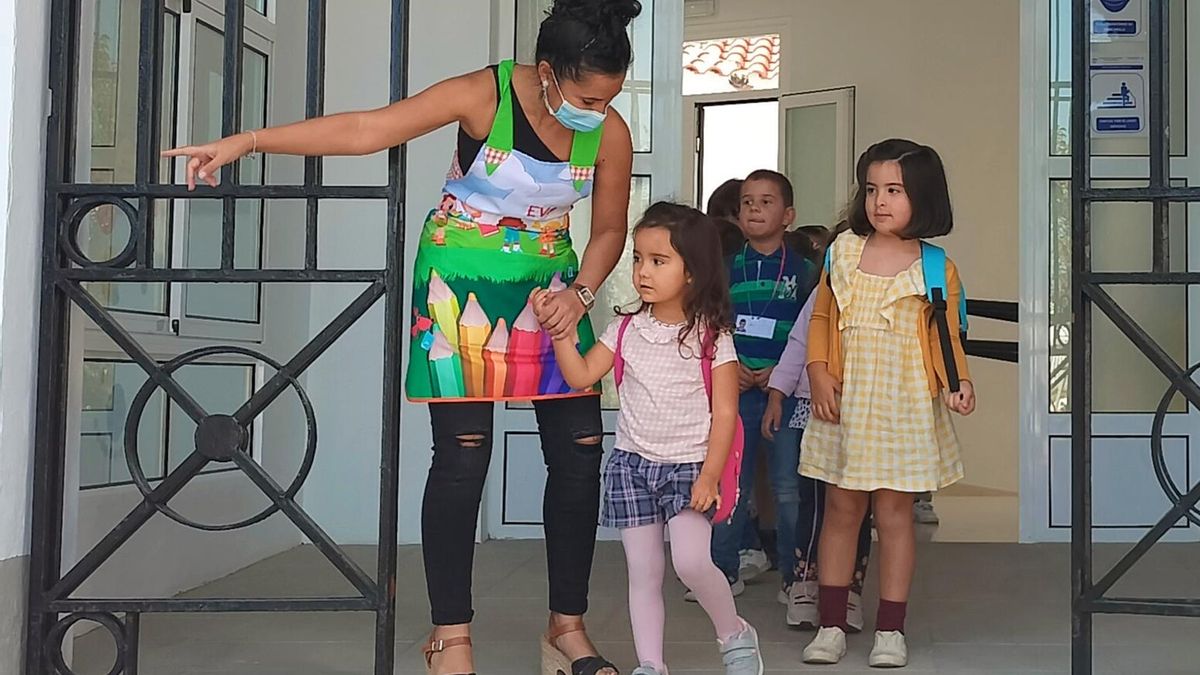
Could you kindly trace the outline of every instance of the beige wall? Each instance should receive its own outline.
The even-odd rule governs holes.
[[[718,0],[718,15],[688,22],[688,40],[772,32],[782,33],[782,94],[852,86],[856,89],[856,156],[870,144],[887,137],[906,137],[934,146],[945,160],[956,212],[957,231],[943,243],[962,269],[970,297],[1016,301],[1018,294],[1018,215],[1020,3],[989,0],[906,0],[901,3],[872,0]],[[972,365],[980,400],[979,412],[960,423],[967,479],[938,498],[936,507],[944,519],[939,538],[1016,541],[1018,534],[1019,435],[1018,431],[1018,366],[974,359]],[[977,320],[972,327],[973,338],[1016,340],[1016,326]]]

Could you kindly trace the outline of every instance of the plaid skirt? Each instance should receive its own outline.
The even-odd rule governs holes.
[[[623,529],[666,522],[689,507],[693,485],[700,475],[702,462],[683,463],[679,464],[654,462],[634,453],[616,449],[610,455],[604,473],[604,497],[600,526]]]

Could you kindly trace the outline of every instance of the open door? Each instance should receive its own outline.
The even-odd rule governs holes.
[[[836,224],[848,200],[853,182],[854,122],[854,88],[844,88],[787,95],[779,99],[779,170],[790,179],[794,187],[797,225],[821,224],[831,228]]]

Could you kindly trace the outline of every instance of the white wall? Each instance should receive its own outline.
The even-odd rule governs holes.
[[[375,543],[378,538],[378,517],[382,332],[383,300],[314,365],[307,382],[319,414],[322,443],[312,480],[304,495],[305,504],[341,543]],[[330,13],[329,42],[348,45],[346,49],[329,50],[327,65],[327,108],[329,112],[384,105],[388,101],[388,3],[374,0],[370,3],[350,3]],[[411,2],[409,91],[414,93],[441,79],[488,65],[492,14],[489,0],[471,0],[457,3]],[[321,264],[341,267],[382,266],[386,219],[383,204],[344,203],[323,210],[320,246]],[[455,130],[449,127],[408,144],[406,168],[405,245],[404,269],[406,277],[415,257],[417,241],[424,218],[440,191],[453,149]],[[427,407],[404,402],[401,419],[401,475],[399,541],[406,543],[419,541],[421,499],[432,446]],[[343,183],[383,183],[386,179],[386,154],[366,158],[328,160],[326,179]],[[361,290],[329,286],[313,289],[311,330],[319,330]],[[406,280],[403,303],[407,317],[411,284]],[[404,359],[407,363],[407,324],[396,327],[405,335]]]

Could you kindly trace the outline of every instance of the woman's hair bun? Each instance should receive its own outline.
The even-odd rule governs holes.
[[[585,23],[624,30],[642,11],[642,4],[637,0],[555,0],[549,13],[550,17],[570,18]]]
[[[642,4],[637,0],[555,0],[540,27],[536,51],[536,60],[549,62],[558,76],[574,79],[586,72],[597,72],[607,74],[624,74],[632,61],[632,48],[627,31],[630,23],[642,13]]]

